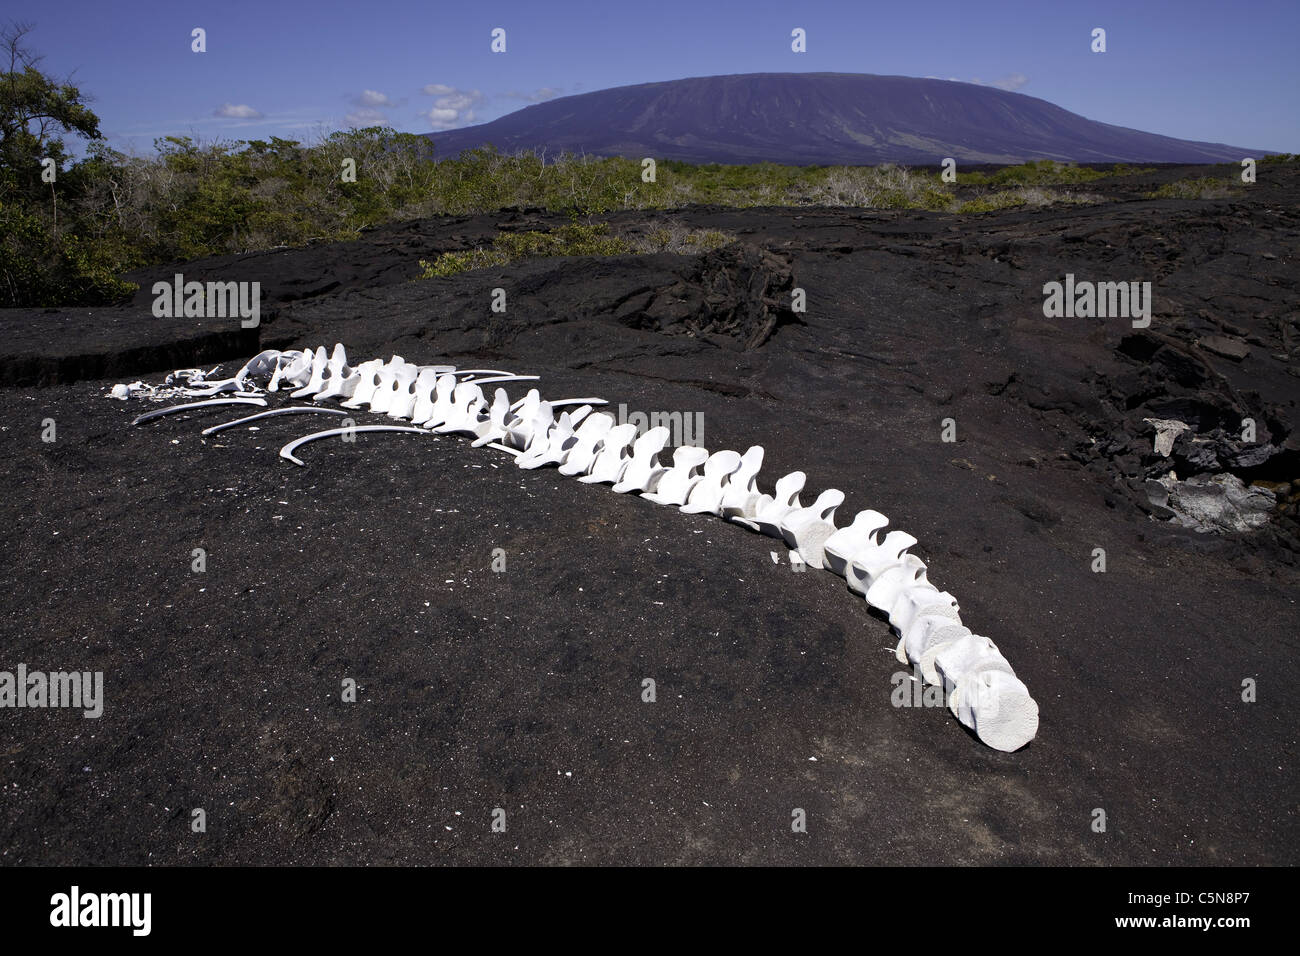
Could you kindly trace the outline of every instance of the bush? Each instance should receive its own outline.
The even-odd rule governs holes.
[[[115,304],[129,298],[138,287],[117,277],[131,259],[128,251],[109,240],[84,237],[72,233],[55,231],[51,218],[31,209],[23,209],[15,205],[0,203],[0,307],[52,307],[71,303],[90,306]]]
[[[1182,180],[1164,184],[1154,191],[1145,194],[1146,198],[1163,199],[1206,199],[1229,198],[1240,194],[1240,190],[1234,187],[1232,182],[1208,177],[1194,179]]]
[[[957,174],[957,183],[965,185],[983,185],[994,186],[1017,185],[1063,185],[1084,183],[1107,177],[1151,172],[1151,168],[1141,169],[1124,164],[1119,164],[1105,170],[1048,160],[1040,160],[1001,168],[991,172],[977,171]]]
[[[688,230],[677,224],[657,225],[639,239],[611,235],[609,222],[587,224],[571,223],[553,230],[501,233],[494,239],[492,248],[443,253],[432,263],[420,259],[421,279],[451,276],[469,270],[503,265],[519,259],[564,256],[607,256],[659,252],[694,252],[715,249],[733,241],[733,237],[718,230]]]
[[[624,254],[634,251],[632,246],[624,240],[608,235],[609,223],[586,225],[572,223],[551,231],[535,231],[499,234],[490,250],[476,249],[466,252],[443,253],[432,264],[421,259],[422,278],[446,277],[464,271],[506,264],[517,259],[559,256],[604,256]]]

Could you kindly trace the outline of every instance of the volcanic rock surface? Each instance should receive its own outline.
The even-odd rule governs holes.
[[[0,858],[6,863],[809,863],[1296,864],[1296,685],[1299,330],[1296,283],[1300,182],[1293,168],[1267,168],[1242,199],[1124,201],[974,216],[836,209],[692,209],[673,214],[692,227],[728,230],[738,242],[708,255],[539,260],[419,282],[417,260],[486,242],[500,229],[542,229],[565,220],[529,209],[375,229],[360,240],[149,269],[130,307],[0,312],[0,419],[7,498],[0,530],[0,583],[6,595],[2,669],[104,671],[104,717],[59,710],[0,710]],[[896,707],[894,640],[885,621],[827,571],[794,572],[779,541],[541,471],[519,472],[504,455],[448,436],[370,435],[306,446],[302,469],[277,458],[280,445],[321,425],[293,415],[201,439],[199,429],[247,412],[219,410],[127,424],[149,404],[104,399],[109,385],[201,363],[233,370],[259,349],[339,342],[351,355],[539,373],[544,397],[600,395],[630,411],[702,413],[707,448],[767,447],[762,487],[792,469],[808,472],[808,492],[842,488],[841,525],[869,506],[918,538],[933,582],[957,596],[965,623],[996,642],[1041,705],[1038,738],[1011,755],[984,748],[944,708]],[[1257,531],[1219,534],[1182,528],[1150,494],[1167,476],[1267,488],[1275,508]],[[264,321],[153,319],[148,284],[173,276],[262,282]],[[1042,286],[1069,273],[1087,280],[1153,282],[1153,320],[1043,318]],[[1151,421],[1186,423],[1161,455]],[[609,216],[615,231],[643,229],[646,213]],[[506,289],[507,313],[490,312],[492,289]],[[793,809],[807,811],[808,833],[791,833]],[[807,312],[788,309],[792,289],[806,290]],[[196,807],[208,813],[205,835],[189,830]],[[355,704],[340,699],[345,678],[359,685]],[[506,810],[507,833],[491,832],[496,807]],[[1106,810],[1107,832],[1092,832],[1095,808]]]

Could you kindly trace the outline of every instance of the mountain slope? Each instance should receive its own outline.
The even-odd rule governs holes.
[[[820,164],[933,163],[950,156],[964,163],[1012,163],[1039,158],[1083,162],[1225,162],[1268,151],[1175,139],[1089,120],[1040,99],[973,84],[907,77],[832,73],[783,73],[715,76],[633,85],[560,98],[524,108],[488,123],[429,135],[441,157],[489,143],[505,151],[542,148],[553,154],[562,151],[682,160],[690,162]]]

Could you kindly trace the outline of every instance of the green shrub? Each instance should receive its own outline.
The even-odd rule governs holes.
[[[959,204],[956,211],[962,213],[969,214],[984,213],[1028,205],[1027,199],[1021,194],[1015,191],[1002,191],[989,194],[965,201]]]
[[[549,231],[505,232],[496,237],[491,248],[442,253],[433,263],[419,259],[422,279],[446,277],[470,270],[504,265],[517,259],[569,256],[609,256],[656,252],[694,252],[715,249],[733,241],[733,237],[718,230],[687,230],[675,224],[653,227],[643,238],[635,239],[610,234],[610,223],[600,222],[589,224],[571,223]]]
[[[1146,198],[1161,199],[1208,199],[1227,198],[1240,195],[1240,189],[1234,187],[1233,182],[1209,177],[1176,181],[1161,185],[1158,189],[1144,194]]]
[[[663,252],[684,253],[707,252],[720,248],[734,241],[734,236],[719,230],[706,229],[702,230],[692,230],[679,224],[657,225],[648,231],[643,239],[634,242],[637,252]]]
[[[114,304],[129,298],[138,287],[117,277],[132,264],[128,250],[108,240],[88,238],[65,232],[55,233],[51,221],[36,213],[0,203],[0,307],[52,307],[69,304],[90,306]]]
[[[1050,160],[1040,160],[1001,168],[991,172],[977,171],[957,174],[957,183],[964,185],[1004,186],[1009,185],[1069,185],[1089,182],[1108,177],[1152,172],[1153,168],[1139,168],[1126,164],[1117,164],[1108,169],[1098,169]]]
[[[447,277],[467,270],[502,265],[518,259],[563,256],[608,256],[634,252],[633,246],[625,240],[609,235],[609,223],[584,224],[572,223],[551,231],[538,231],[501,233],[495,238],[492,249],[443,253],[432,264],[420,259],[421,278]]]

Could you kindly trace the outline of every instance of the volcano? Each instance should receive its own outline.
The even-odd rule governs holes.
[[[440,157],[489,144],[509,153],[520,149],[679,160],[694,163],[819,165],[932,164],[948,156],[967,164],[1005,164],[1044,159],[1088,163],[1139,162],[1176,163],[1216,163],[1263,155],[1270,151],[1178,139],[1090,120],[1035,97],[970,83],[910,77],[836,73],[767,73],[690,78],[626,86],[564,97],[526,107],[488,123],[429,134]]]

